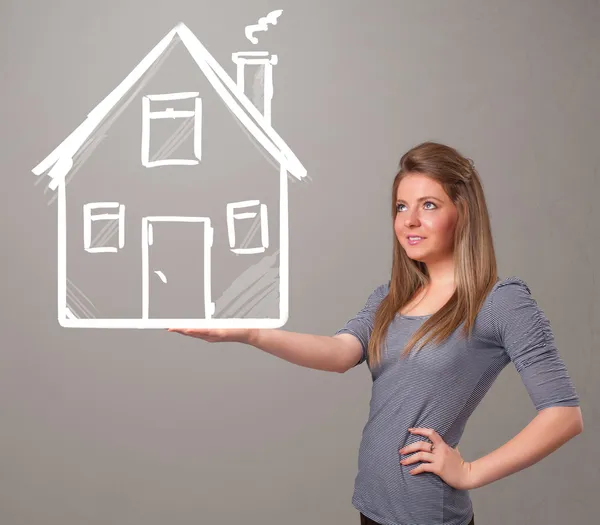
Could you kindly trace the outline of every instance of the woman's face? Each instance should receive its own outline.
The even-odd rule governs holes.
[[[396,213],[394,225],[395,232],[400,244],[411,259],[427,263],[432,263],[452,256],[454,231],[457,219],[457,211],[456,207],[439,183],[427,176],[419,173],[410,173],[405,176],[399,184],[396,197]],[[416,243],[409,243],[408,236],[419,236],[424,238]]]

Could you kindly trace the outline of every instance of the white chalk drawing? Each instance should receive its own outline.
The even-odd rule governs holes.
[[[163,272],[159,270],[155,270],[154,273],[160,278],[162,282],[166,284],[167,283],[167,279],[164,273],[165,272]]]
[[[198,97],[199,93],[194,92],[192,93],[177,93],[169,94],[149,95],[142,97],[143,118],[142,129],[142,164],[146,167],[152,167],[168,165],[196,165],[201,159],[202,100]],[[165,159],[154,161],[150,161],[150,124],[152,119],[174,119],[177,118],[194,118],[194,149],[195,159]],[[152,101],[163,101],[188,99],[190,98],[195,100],[194,110],[188,111],[176,111],[170,107],[161,111],[151,111],[150,105]]]
[[[260,109],[264,117],[265,121],[269,124],[271,123],[271,106],[273,95],[273,65],[276,65],[278,61],[277,55],[268,56],[268,53],[262,52],[237,52],[232,55],[233,60],[237,65],[237,83],[241,90],[245,90],[245,69],[246,65],[255,65],[262,66],[261,72],[263,76],[262,81],[264,85],[264,92],[261,100],[253,100],[254,104]]]
[[[266,16],[259,19],[258,24],[246,26],[245,31],[246,37],[254,44],[258,44],[258,39],[252,35],[253,33],[259,31],[268,31],[268,24],[277,25],[277,20],[283,12],[283,10],[276,10],[271,12]]]
[[[209,320],[214,312],[215,306],[211,299],[211,248],[213,244],[214,230],[211,226],[209,217],[179,217],[157,216],[155,217],[144,217],[142,220],[142,319],[156,323],[157,319],[149,320],[149,247],[153,245],[153,223],[160,222],[185,222],[202,223],[204,227],[204,303],[206,314],[206,320]],[[163,273],[161,280],[166,284],[167,282],[166,278]],[[226,319],[221,321],[229,322],[234,320]]]
[[[95,221],[118,220],[118,247],[123,249],[125,232],[124,221],[125,206],[121,204],[113,202],[98,202],[96,203],[88,203],[83,206],[84,226],[84,248],[87,252],[92,253],[117,252],[117,247],[96,246],[98,247],[91,246],[92,242],[91,236],[92,224]],[[92,214],[92,210],[95,210],[99,208],[118,208],[118,213],[112,213]]]
[[[98,328],[153,328],[186,327],[193,328],[282,327],[288,319],[289,283],[288,180],[307,180],[307,170],[272,127],[273,67],[278,61],[277,56],[264,51],[232,52],[232,60],[237,68],[237,78],[235,82],[186,25],[180,22],[149,52],[115,89],[104,98],[69,136],[32,170],[36,176],[46,175],[49,179],[48,186],[57,201],[58,322],[63,327]],[[140,218],[133,219],[133,208],[118,197],[103,197],[87,201],[79,209],[77,229],[69,226],[71,232],[83,230],[83,241],[73,242],[67,235],[67,184],[105,135],[105,131],[125,108],[115,111],[119,104],[140,103],[142,117],[138,130],[141,146],[138,162],[148,173],[157,174],[166,166],[176,166],[177,173],[200,169],[206,156],[211,154],[203,143],[209,132],[203,121],[207,106],[206,95],[190,86],[175,92],[143,93],[145,77],[169,51],[174,39],[183,44],[199,70],[242,129],[276,169],[278,189],[278,241],[275,246],[269,236],[269,212],[272,206],[258,195],[255,199],[230,199],[224,203],[222,218],[203,214],[199,205],[199,214],[174,215],[154,203]],[[106,261],[109,266],[126,251],[134,254],[141,281],[138,314],[123,317],[103,315],[97,306],[73,282],[73,277],[67,273],[67,238],[69,242],[69,253],[84,253],[95,261]],[[203,271],[193,275],[201,281],[203,292],[197,299],[204,315],[178,316],[151,314],[153,294],[170,286],[176,275],[153,261],[153,246],[165,240],[165,227],[194,228],[194,239],[202,237],[203,243],[193,243],[203,264]],[[239,283],[234,283],[222,296],[221,317],[215,317],[216,304],[213,296],[213,251],[216,236],[224,239],[232,257],[264,257],[244,273],[256,281],[261,280],[262,289],[240,297]],[[181,120],[180,134],[193,134],[193,149],[188,156],[174,155],[174,148],[165,144],[160,152],[151,153],[154,127],[171,120]],[[278,315],[246,318],[235,314],[253,307],[269,294],[278,293]],[[262,92],[256,101],[250,101],[244,81],[248,65],[259,66]],[[275,25],[283,10],[276,10],[259,19],[258,24],[245,27],[245,35],[255,45],[258,41],[252,33],[267,30],[269,24]],[[251,234],[257,234],[258,240],[238,234],[240,224],[251,225]],[[139,238],[141,228],[141,247],[130,240],[133,232]],[[196,184],[204,183],[201,176]],[[179,104],[188,104],[183,110]],[[271,282],[262,278],[277,279]]]
[[[258,200],[227,203],[227,227],[229,243],[230,247],[234,253],[243,254],[252,254],[264,252],[269,246],[267,206],[264,204],[260,204]],[[252,248],[236,248],[235,227],[235,220],[256,218],[257,212],[234,213],[233,210],[237,208],[254,207],[260,206],[259,210],[260,216],[261,246]]]

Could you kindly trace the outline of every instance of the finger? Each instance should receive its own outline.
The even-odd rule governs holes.
[[[405,465],[410,464],[417,462],[431,462],[436,458],[433,454],[426,452],[419,452],[415,454],[402,460],[401,459],[401,464]]]
[[[434,472],[432,464],[428,463],[423,463],[416,468],[409,471],[409,474],[414,475],[424,472]]]
[[[423,435],[429,439],[436,445],[443,443],[443,439],[441,437],[434,429],[430,428],[425,428],[419,427],[417,428],[411,428],[408,430],[412,433]]]
[[[415,434],[426,435],[426,431],[430,430],[432,430],[427,428],[421,427],[415,427],[413,428],[409,428],[408,431],[413,434]]]
[[[406,454],[419,450],[424,450],[428,451],[430,449],[431,445],[430,443],[422,440],[408,445],[398,451],[402,454]]]

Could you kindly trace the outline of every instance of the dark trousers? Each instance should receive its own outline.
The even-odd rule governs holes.
[[[380,524],[360,513],[360,525],[380,525]],[[474,525],[474,514],[472,520],[467,524],[469,525]]]

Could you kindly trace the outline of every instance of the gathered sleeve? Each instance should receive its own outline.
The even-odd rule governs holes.
[[[493,324],[497,339],[516,368],[537,411],[553,406],[579,406],[579,398],[555,343],[554,335],[549,321],[532,296],[530,289],[522,279],[514,277],[503,280],[494,291],[491,302]]]
[[[363,352],[361,358],[353,367],[357,366],[365,361],[367,357],[367,351],[370,338],[373,328],[376,311],[380,303],[386,296],[389,290],[389,283],[379,286],[371,293],[362,309],[352,318],[348,320],[344,327],[337,331],[335,335],[343,333],[348,333],[354,336],[360,341]]]

